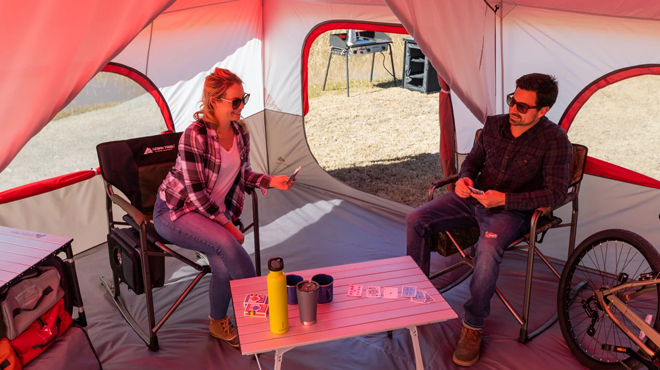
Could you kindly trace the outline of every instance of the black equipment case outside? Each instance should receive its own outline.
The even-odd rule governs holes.
[[[140,257],[140,241],[138,233],[131,228],[125,228],[123,229],[113,228],[107,236],[110,262],[111,267],[115,275],[131,289],[134,293],[139,295],[144,293],[144,285]],[[149,264],[152,287],[163,287],[165,279],[165,262],[163,256],[149,256]]]

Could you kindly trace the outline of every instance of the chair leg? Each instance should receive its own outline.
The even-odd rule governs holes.
[[[526,274],[525,281],[525,287],[523,301],[523,305],[522,318],[523,322],[521,328],[518,342],[525,343],[529,340],[527,335],[529,320],[529,314],[531,298],[531,288],[533,272],[534,258],[536,238],[536,226],[538,219],[538,214],[535,213],[532,219],[532,224],[530,230],[529,243]]]
[[[261,268],[260,245],[259,224],[258,201],[256,191],[253,191],[252,194],[253,219],[254,236],[255,258],[256,272],[257,276],[261,276]]]
[[[155,324],[155,313],[151,280],[149,262],[149,255],[147,246],[146,229],[146,225],[142,224],[140,227],[140,237],[141,251],[140,255],[142,270],[144,288],[147,304],[149,331],[149,341],[146,343],[151,350],[156,351],[159,349],[156,331],[154,331]]]
[[[331,48],[326,70],[323,87],[322,90],[323,91],[325,90],[327,79],[329,68],[332,57],[332,50]]]

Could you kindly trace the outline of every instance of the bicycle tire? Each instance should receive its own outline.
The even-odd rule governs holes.
[[[569,257],[561,276],[558,294],[558,316],[562,334],[573,355],[584,365],[592,369],[639,369],[642,364],[625,354],[605,350],[600,347],[602,343],[631,348],[637,352],[635,344],[617,328],[600,307],[595,311],[598,315],[597,323],[592,321],[583,305],[597,288],[611,287],[618,282],[617,277],[621,271],[629,274],[629,281],[637,280],[641,274],[648,273],[655,275],[660,271],[660,253],[644,238],[628,230],[611,229],[598,232],[583,241]],[[652,314],[652,325],[656,330],[660,330],[660,321],[657,316],[660,311],[660,285],[644,294],[643,299],[635,300],[631,299],[626,303],[643,319]],[[635,333],[640,332],[612,305],[612,313]],[[576,297],[572,297],[572,291],[579,283],[586,281],[586,286],[578,292]],[[586,332],[590,325],[595,332],[593,337]],[[618,259],[614,262],[606,263],[611,257]],[[622,262],[618,258],[626,258]]]

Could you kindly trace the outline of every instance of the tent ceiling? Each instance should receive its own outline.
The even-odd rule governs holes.
[[[588,1],[584,0],[580,1],[570,0],[503,0],[505,9],[508,5],[521,6],[585,13],[591,14],[644,19],[660,19],[660,2],[645,0],[592,0]],[[486,0],[493,6],[500,4],[500,1]]]

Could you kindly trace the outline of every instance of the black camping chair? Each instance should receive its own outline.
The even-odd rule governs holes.
[[[573,158],[569,168],[569,191],[563,204],[556,207],[544,207],[536,209],[531,220],[530,232],[516,240],[507,247],[506,251],[527,249],[528,253],[522,315],[518,313],[500,291],[496,287],[496,293],[521,326],[519,342],[525,343],[541,333],[552,325],[557,319],[557,313],[533,332],[528,334],[529,317],[534,258],[534,254],[538,255],[559,280],[561,275],[535,245],[541,243],[547,231],[552,228],[565,227],[570,227],[569,246],[569,256],[574,249],[577,228],[578,212],[578,195],[587,156],[587,147],[577,144],[573,144]],[[431,280],[466,265],[470,267],[465,274],[444,288],[439,291],[444,293],[459,284],[471,275],[473,268],[473,256],[466,253],[464,249],[475,246],[480,234],[479,228],[462,228],[436,234],[429,237],[430,250],[447,257],[459,252],[462,258],[460,262],[433,274],[429,271],[425,271]],[[458,179],[458,174],[433,182],[429,190],[428,201],[433,199],[435,189],[455,183]],[[560,218],[553,215],[553,211],[569,203],[573,204],[571,222],[564,223]],[[482,131],[478,130],[475,137],[475,142]]]
[[[185,257],[166,246],[169,242],[158,235],[152,222],[152,216],[158,188],[176,161],[178,144],[181,133],[166,134],[102,143],[97,146],[97,153],[107,194],[106,205],[109,232],[108,237],[109,256],[113,274],[112,285],[102,276],[101,281],[111,295],[118,309],[129,324],[151,350],[159,350],[157,332],[196,285],[202,277],[211,271],[208,265],[199,264]],[[198,274],[167,312],[158,322],[155,321],[152,288],[164,286],[164,257],[173,257],[197,270]],[[149,328],[146,332],[137,324],[120,298],[120,283],[124,283],[137,294],[146,294]],[[259,227],[257,198],[255,189],[246,189],[246,193],[252,194],[253,222],[245,229],[239,221],[237,226],[243,233],[253,227],[255,248],[255,263],[257,267],[257,274],[261,275],[260,264]],[[122,208],[127,214],[123,216],[123,222],[114,220],[112,209],[113,203]],[[128,201],[113,192],[113,187],[118,189],[127,197]],[[118,225],[126,225],[131,227],[117,228]]]

